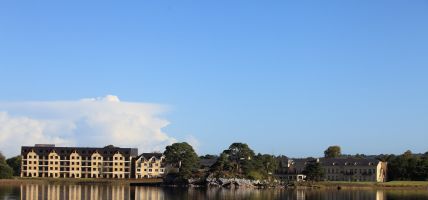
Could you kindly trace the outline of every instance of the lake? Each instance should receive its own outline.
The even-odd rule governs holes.
[[[428,199],[428,190],[378,190],[374,189],[356,190],[319,189],[305,190],[266,189],[247,189],[201,188],[180,188],[158,187],[139,186],[101,185],[56,185],[34,184],[26,184],[18,186],[0,186],[0,200],[7,199],[38,200],[48,199],[51,200],[57,200],[61,199],[68,200],[115,200],[164,199],[240,199],[267,200],[275,199],[294,200],[340,200],[344,199],[355,200],[424,200]]]

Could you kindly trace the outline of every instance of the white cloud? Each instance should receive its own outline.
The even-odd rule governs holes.
[[[77,101],[55,101],[33,102],[6,102],[0,103],[0,149],[5,155],[10,156],[19,154],[20,146],[25,145],[33,145],[37,143],[53,143],[59,146],[71,145],[82,146],[104,146],[110,144],[126,147],[135,147],[139,148],[139,152],[156,151],[163,151],[164,147],[176,141],[176,140],[162,131],[163,127],[167,126],[170,122],[158,116],[165,111],[165,107],[157,104],[122,102],[117,96],[109,95],[108,96],[99,98],[90,98]]]

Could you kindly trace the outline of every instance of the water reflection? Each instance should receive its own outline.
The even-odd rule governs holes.
[[[88,185],[46,185],[30,184],[28,185],[21,185],[21,200],[41,200],[45,199],[54,200],[66,199],[69,200],[108,200],[112,199],[119,200],[129,200],[130,187],[126,186],[110,186]]]
[[[269,199],[300,200],[340,200],[344,199],[355,200],[393,200],[397,199],[408,200],[428,199],[428,191],[396,190],[338,190],[334,189],[312,190],[294,190],[272,189],[265,190],[249,189],[240,189],[232,190],[220,188],[211,188],[207,189],[199,188],[173,188],[151,187],[133,187],[122,185],[49,185],[27,184],[16,188],[11,186],[7,188],[0,186],[0,199],[42,200],[46,199],[51,200],[125,200],[156,199],[156,200],[173,199],[247,199],[260,200]]]

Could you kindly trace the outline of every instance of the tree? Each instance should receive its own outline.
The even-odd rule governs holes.
[[[11,167],[7,165],[5,158],[1,152],[0,153],[0,179],[5,179],[14,177],[13,176],[13,171]]]
[[[166,158],[166,163],[179,167],[179,169],[178,176],[183,179],[189,179],[192,175],[192,173],[196,171],[198,168],[199,163],[199,158],[197,154],[195,152],[192,146],[185,142],[181,142],[183,143],[175,143],[166,147],[164,154]]]
[[[398,156],[390,156],[387,161],[388,161],[388,176],[389,180],[411,180],[422,181],[428,179],[428,158],[426,154],[421,156],[415,155],[409,150]]]
[[[267,154],[258,154],[255,158],[255,163],[256,169],[261,172],[264,176],[268,176],[273,174],[277,169],[279,165],[279,164],[275,156]]]
[[[0,163],[5,163],[5,159],[6,160],[4,155],[0,152]]]
[[[20,175],[21,161],[22,160],[21,156],[17,156],[10,158],[6,160],[7,164],[13,169],[13,174],[14,176],[18,176]]]
[[[228,149],[223,151],[223,153],[227,155],[230,161],[235,165],[234,169],[236,173],[243,174],[248,174],[253,168],[253,160],[255,156],[254,152],[247,144],[243,143],[234,143],[230,145]]]
[[[327,148],[324,152],[325,159],[326,158],[336,158],[341,156],[341,147],[339,146],[331,146]]]
[[[306,176],[307,181],[308,180],[315,181],[321,181],[324,176],[324,172],[320,163],[315,160],[307,162],[307,163],[303,172]]]

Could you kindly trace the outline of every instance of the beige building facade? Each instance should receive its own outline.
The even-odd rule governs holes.
[[[166,174],[166,170],[165,157],[163,154],[159,153],[144,153],[142,154],[136,158],[135,163],[135,178],[155,178],[164,176]]]
[[[385,182],[387,179],[387,163],[375,159],[369,158],[321,158],[320,162],[323,168],[325,176],[324,175],[325,180],[332,181],[353,181],[358,182],[362,181],[371,182]]]
[[[132,168],[132,162],[138,154],[138,150],[134,148],[120,148],[112,146],[107,146],[103,148],[64,147],[56,147],[53,145],[37,145],[33,146],[26,146],[22,147],[21,152],[22,160],[21,177],[40,177],[63,178],[130,178],[134,176]]]

